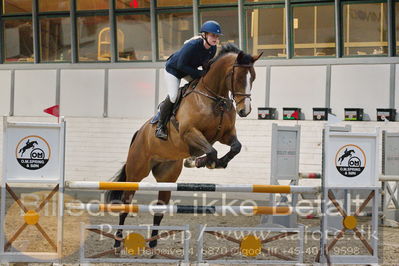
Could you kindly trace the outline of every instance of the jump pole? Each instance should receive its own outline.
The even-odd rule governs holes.
[[[311,173],[300,172],[299,175],[299,179],[321,179],[321,173],[315,173],[311,172]]]
[[[100,182],[78,181],[70,181],[65,184],[67,188],[74,189],[112,190],[143,191],[195,191],[218,192],[235,192],[270,193],[320,193],[320,187],[314,186],[300,186],[278,185],[261,185],[239,184],[217,184],[195,183],[157,183],[135,182]]]
[[[202,206],[180,205],[140,205],[118,204],[76,204],[72,203],[70,204],[66,204],[66,208],[70,210],[85,210],[91,212],[117,212],[140,213],[160,214],[158,213],[174,214],[237,214],[249,216],[265,214],[266,215],[287,215],[291,213],[293,208],[292,207],[254,206]]]
[[[395,182],[399,182],[399,176],[389,175],[382,175],[379,177],[379,181],[384,182],[388,182],[390,181]]]

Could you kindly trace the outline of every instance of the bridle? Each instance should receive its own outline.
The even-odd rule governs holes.
[[[232,93],[233,98],[237,105],[243,101],[247,98],[249,98],[251,101],[251,93],[246,93],[236,92],[235,88],[234,87],[234,76],[235,68],[237,67],[249,68],[249,69],[253,68],[253,64],[244,64],[246,65],[238,64],[236,61],[233,66],[232,70],[228,75],[227,73],[226,80],[231,74],[231,86],[230,90]],[[244,96],[241,100],[237,102],[235,98],[237,97],[235,96]]]

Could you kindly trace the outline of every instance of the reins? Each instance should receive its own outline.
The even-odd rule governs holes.
[[[210,90],[206,83],[205,84],[204,78],[201,78],[201,83],[202,83],[205,90],[209,93],[215,95],[213,96],[208,94],[201,91],[195,90],[195,88],[191,91],[200,94],[213,100],[216,102],[224,101],[225,102],[232,102],[233,99],[235,101],[236,96],[245,96],[239,101],[235,103],[238,104],[242,102],[246,98],[250,98],[251,100],[251,93],[246,93],[236,92],[235,88],[234,87],[234,76],[235,68],[238,67],[250,68],[254,66],[251,64],[241,65],[237,63],[236,62],[233,66],[232,71],[227,74],[225,78],[227,79],[230,75],[231,77],[231,85],[232,99],[230,98],[223,97]]]

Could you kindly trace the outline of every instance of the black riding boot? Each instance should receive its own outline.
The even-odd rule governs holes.
[[[173,105],[168,96],[161,105],[160,108],[160,115],[155,134],[156,136],[157,137],[163,140],[167,140],[168,134],[167,130],[167,126],[166,126],[170,115],[172,111]]]

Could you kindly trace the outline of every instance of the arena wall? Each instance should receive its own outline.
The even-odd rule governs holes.
[[[73,117],[99,117],[144,119],[154,114],[158,105],[167,95],[163,81],[163,64],[154,63],[147,66],[133,65],[115,65],[95,64],[91,67],[86,65],[61,65],[54,67],[48,65],[26,66],[4,65],[0,66],[0,115],[33,116],[47,116],[41,110],[55,104],[61,104],[61,115]],[[247,119],[256,119],[258,107],[275,107],[279,113],[279,119],[282,119],[282,107],[297,107],[302,109],[303,119],[312,120],[312,107],[330,107],[340,120],[344,118],[344,108],[364,108],[365,120],[376,121],[376,108],[395,108],[399,110],[399,71],[396,64],[391,63],[327,64],[328,62],[317,64],[315,60],[307,62],[303,65],[298,65],[298,62],[270,62],[263,60],[256,67],[257,78],[253,85],[252,107],[253,111]]]

